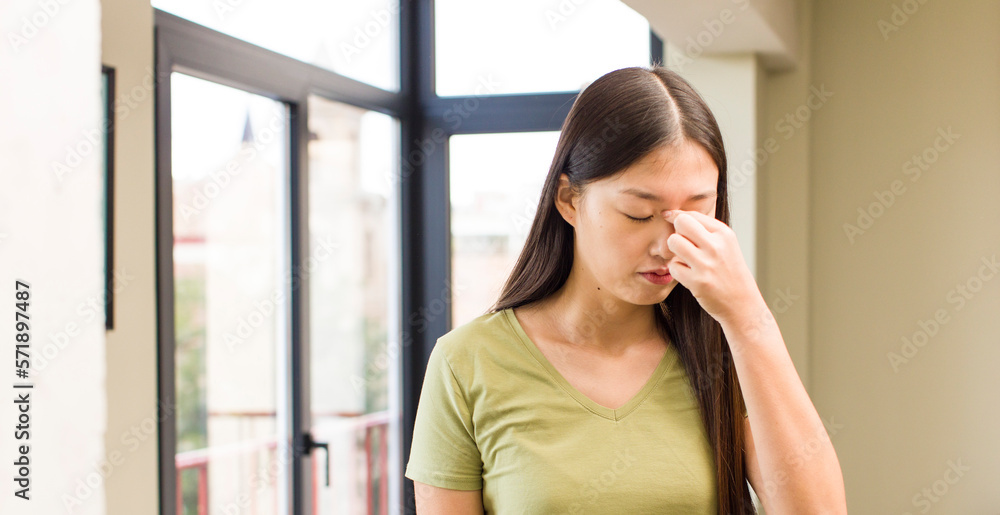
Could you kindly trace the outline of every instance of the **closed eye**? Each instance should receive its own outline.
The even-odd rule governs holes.
[[[645,218],[637,218],[627,215],[625,215],[628,219],[637,223],[643,223],[652,219],[653,217],[654,216],[650,216]]]

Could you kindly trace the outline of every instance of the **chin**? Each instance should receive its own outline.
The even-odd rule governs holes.
[[[674,280],[669,283],[669,284],[664,286],[664,287],[667,291],[666,295],[663,295],[663,298],[658,302],[661,302],[667,298],[668,298],[671,293],[675,290],[679,283],[675,280]]]
[[[677,283],[671,283],[671,284],[663,286],[665,293],[660,293],[656,295],[649,300],[640,304],[644,305],[655,305],[665,301],[674,290]]]

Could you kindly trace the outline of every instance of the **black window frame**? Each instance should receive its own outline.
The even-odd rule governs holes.
[[[399,92],[388,91],[260,47],[154,8],[156,165],[156,242],[159,424],[159,504],[161,515],[176,514],[176,454],[174,309],[170,91],[170,73],[177,71],[281,101],[289,106],[289,236],[289,264],[303,263],[308,254],[308,169],[308,96],[313,95],[394,116],[400,123],[399,225],[400,229],[400,339],[402,427],[401,471],[408,459],[417,404],[430,351],[439,336],[451,328],[450,308],[441,316],[415,321],[409,314],[421,313],[421,308],[441,299],[442,291],[450,291],[450,218],[447,161],[449,137],[457,134],[559,131],[577,92],[561,92],[506,95],[438,97],[434,88],[434,0],[400,0],[399,25]],[[291,367],[288,402],[296,416],[289,429],[294,441],[282,443],[294,449],[292,467],[293,488],[286,511],[295,515],[304,515],[301,489],[306,470],[301,450],[308,447],[305,420],[308,403],[308,379],[306,325],[308,281],[304,281],[291,295],[289,360]],[[412,481],[403,477],[400,513],[415,513]],[[448,120],[448,111],[471,102],[477,107],[455,128]],[[650,29],[651,63],[663,63],[663,41]],[[434,143],[426,153],[419,142]]]

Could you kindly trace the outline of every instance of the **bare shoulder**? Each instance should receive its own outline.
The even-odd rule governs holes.
[[[484,510],[482,500],[482,490],[457,490],[438,487],[414,481],[416,511],[418,515],[484,515]]]

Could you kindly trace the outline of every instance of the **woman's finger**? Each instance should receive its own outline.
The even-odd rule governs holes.
[[[689,266],[700,264],[703,261],[700,256],[700,251],[697,246],[682,234],[676,232],[668,237],[667,242],[668,248],[685,263]]]
[[[677,210],[665,215],[665,218],[674,225],[675,233],[682,234],[692,242],[697,248],[705,248],[712,236],[709,230],[705,227],[701,221],[693,216],[689,218],[683,215],[689,215],[692,213],[703,214],[691,211],[681,211]]]
[[[682,213],[694,217],[709,232],[715,232],[730,227],[712,216],[709,216],[699,211],[679,210],[669,210],[664,212],[664,216],[668,221],[672,221],[678,215]]]

